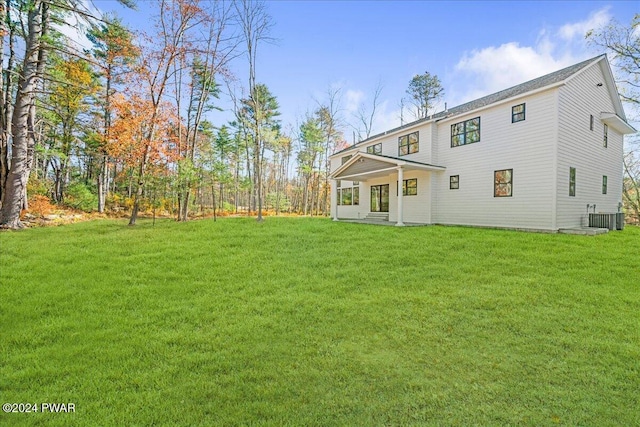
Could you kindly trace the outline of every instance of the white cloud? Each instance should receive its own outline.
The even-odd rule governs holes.
[[[456,72],[466,75],[463,80],[473,85],[468,85],[463,96],[461,102],[467,101],[491,93],[501,90],[540,76],[569,65],[574,62],[574,57],[555,58],[550,52],[546,51],[549,47],[539,48],[521,46],[515,42],[510,42],[497,47],[489,47],[465,54],[455,67]]]
[[[559,36],[566,40],[572,40],[575,38],[583,38],[588,31],[592,29],[601,27],[607,24],[612,17],[609,11],[610,7],[608,6],[600,10],[594,12],[584,21],[573,23],[568,23],[562,26],[558,31]]]
[[[360,107],[365,97],[364,91],[350,89],[345,92],[345,110],[349,113],[356,113]]]
[[[611,18],[608,6],[590,14],[588,18],[582,21],[565,24],[555,29],[542,29],[534,46],[523,46],[516,42],[510,42],[465,53],[456,65],[453,73],[449,79],[450,83],[447,97],[450,107],[513,86],[573,64],[594,55],[588,51],[584,37],[587,31],[605,25]]]

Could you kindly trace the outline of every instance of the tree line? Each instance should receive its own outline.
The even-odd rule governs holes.
[[[8,0],[0,6],[2,56],[0,162],[1,225],[6,228],[21,228],[20,212],[28,208],[30,197],[49,197],[53,202],[95,211],[126,210],[133,226],[140,211],[163,210],[185,222],[195,211],[247,212],[262,220],[263,210],[325,215],[329,214],[328,189],[329,155],[345,145],[336,91],[297,127],[284,129],[279,119],[279,103],[266,84],[259,82],[257,51],[270,40],[273,22],[263,2],[243,0],[233,2],[185,0],[156,0],[152,31],[133,33],[115,16],[97,16],[81,2],[69,0]],[[60,31],[59,27],[73,18],[86,24],[92,48],[82,49]],[[231,99],[234,119],[225,123],[214,122],[223,95]],[[231,62],[243,60],[248,66],[248,76],[238,76],[231,73]],[[125,6],[136,7],[132,2],[120,0]]]

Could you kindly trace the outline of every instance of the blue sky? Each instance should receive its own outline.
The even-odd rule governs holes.
[[[523,82],[601,53],[585,43],[584,34],[589,29],[605,25],[612,17],[627,25],[640,9],[638,1],[517,2],[513,1],[478,2],[374,1],[268,1],[267,6],[275,24],[271,32],[278,42],[259,46],[257,79],[268,86],[280,103],[284,127],[293,126],[325,99],[328,88],[340,88],[343,122],[355,124],[354,113],[361,105],[370,109],[373,93],[379,81],[382,85],[381,102],[373,133],[400,125],[400,101],[412,76],[427,71],[440,77],[446,93],[438,109],[443,109],[445,100],[449,107]],[[127,11],[117,7],[114,1],[98,0],[93,4],[104,11],[115,10],[131,28],[143,30],[149,21],[149,3],[139,2],[139,11]],[[245,59],[241,56],[231,67],[241,82],[247,81]],[[211,119],[217,126],[228,117],[226,113],[213,113]],[[345,138],[352,139],[351,127],[346,126]]]

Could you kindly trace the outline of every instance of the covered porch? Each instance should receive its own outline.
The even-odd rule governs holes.
[[[445,167],[389,156],[359,152],[334,171],[331,175],[331,212],[333,220],[342,220],[354,222],[377,223],[393,223],[398,226],[430,224],[432,187],[434,184],[433,173],[445,171]]]

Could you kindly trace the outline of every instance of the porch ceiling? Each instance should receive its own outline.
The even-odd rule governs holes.
[[[347,179],[363,181],[374,178],[386,176],[401,167],[406,171],[413,170],[442,171],[446,169],[444,167],[387,156],[378,155],[366,153],[357,153],[347,162],[335,171],[331,176],[332,179]]]

